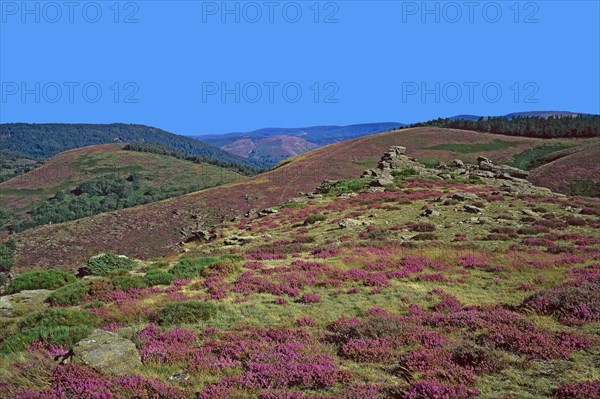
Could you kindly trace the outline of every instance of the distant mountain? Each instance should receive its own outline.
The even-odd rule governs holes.
[[[151,142],[163,144],[188,153],[192,155],[214,158],[221,161],[239,163],[261,168],[265,166],[254,161],[237,156],[204,142],[189,137],[177,135],[160,129],[144,125],[130,124],[39,124],[11,123],[9,124],[0,124],[0,151],[22,154],[38,158],[48,158],[64,151],[91,145],[134,142]]]
[[[521,117],[542,117],[546,118],[554,116],[566,117],[591,116],[592,114],[585,113],[581,113],[566,111],[530,111],[526,112],[522,112],[510,113],[505,115],[495,116],[498,117],[504,117],[510,119]],[[486,118],[490,116],[474,115],[467,114],[463,115],[459,115],[448,118],[448,119],[453,120],[478,120],[483,117]]]
[[[322,146],[359,137],[391,130],[406,126],[405,124],[394,122],[360,124],[344,126],[331,125],[296,128],[265,128],[248,132],[238,132],[215,135],[197,135],[192,137],[206,142],[229,152],[243,157],[255,162],[273,165],[285,159]]]

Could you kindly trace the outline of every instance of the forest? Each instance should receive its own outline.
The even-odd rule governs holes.
[[[569,117],[551,117],[547,118],[537,117],[518,117],[514,118],[500,117],[483,117],[478,120],[440,118],[425,122],[412,125],[412,127],[421,127],[428,126],[458,129],[514,136],[544,138],[572,138],[595,137],[600,136],[600,116],[596,115],[589,116]]]

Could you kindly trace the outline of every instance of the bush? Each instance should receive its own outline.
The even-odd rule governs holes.
[[[190,258],[183,259],[171,268],[170,273],[174,275],[178,278],[191,278],[200,276],[205,268],[205,267],[218,261],[218,258],[214,257],[206,257],[204,258],[188,259]]]
[[[24,273],[16,277],[7,287],[7,293],[12,294],[25,290],[48,289],[55,289],[77,281],[76,277],[68,273],[57,270],[52,269],[48,270],[42,270]]]
[[[157,313],[157,322],[162,325],[167,324],[173,324],[194,323],[208,320],[216,314],[217,310],[217,306],[211,302],[204,302],[196,300],[189,300],[191,301],[175,302],[167,302],[163,308]]]
[[[153,269],[148,271],[144,278],[145,282],[150,286],[163,285],[170,285],[173,279],[175,279],[175,275],[160,269]]]
[[[412,240],[421,241],[433,240],[437,239],[437,236],[433,233],[420,233],[413,237],[412,236]]]
[[[7,338],[3,341],[2,352],[7,353],[19,352],[25,350],[30,344],[36,340],[42,340],[55,345],[67,345],[72,346],[90,333],[98,321],[97,317],[90,312],[73,309],[53,309],[45,311],[32,313],[23,320],[19,325],[19,332]]]
[[[84,269],[85,272],[90,274],[102,276],[106,275],[115,270],[123,269],[124,270],[132,270],[138,263],[126,257],[112,254],[103,254],[91,258],[87,263]]]
[[[91,289],[91,284],[87,281],[80,281],[64,286],[52,292],[47,301],[52,305],[57,306],[62,306],[71,305],[71,306],[80,305],[85,300]]]
[[[410,230],[414,232],[432,232],[436,230],[436,226],[432,223],[426,222],[421,222],[417,223],[414,223],[409,225]]]
[[[14,239],[10,239],[10,240],[0,243],[0,272],[7,272],[11,271],[14,262],[14,258],[16,249],[16,243]]]
[[[575,216],[568,216],[565,220],[566,223],[571,226],[585,226],[587,223],[585,219]]]
[[[122,276],[116,276],[111,279],[111,284],[114,286],[116,290],[122,291],[126,291],[132,289],[142,289],[147,287],[145,279],[138,276],[124,275]]]
[[[311,214],[305,219],[304,224],[305,225],[310,225],[320,221],[325,221],[326,219],[324,215],[318,214]]]

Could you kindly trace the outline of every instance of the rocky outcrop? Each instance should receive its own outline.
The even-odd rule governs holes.
[[[127,339],[123,338],[116,334],[102,330],[96,329],[87,337],[77,343],[73,349],[73,361],[84,364],[102,373],[112,375],[117,375],[130,374],[134,373],[142,367],[141,359],[134,343]]]
[[[366,170],[361,177],[372,179],[371,186],[377,188],[389,186],[394,183],[395,170],[401,175],[403,171],[410,171],[409,175],[415,177],[444,180],[465,179],[481,179],[484,183],[498,187],[498,192],[507,195],[515,196],[519,195],[540,196],[556,195],[547,189],[535,186],[526,180],[530,173],[520,169],[504,165],[495,164],[490,159],[481,156],[477,158],[477,165],[465,164],[461,159],[455,159],[447,163],[440,163],[436,169],[427,168],[412,158],[405,155],[406,148],[401,146],[392,146],[382,157],[376,168]],[[478,199],[473,194],[465,193],[455,194],[455,200],[461,201]],[[327,190],[323,186],[321,190]]]

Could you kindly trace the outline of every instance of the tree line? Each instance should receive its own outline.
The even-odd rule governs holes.
[[[261,170],[248,165],[235,162],[229,162],[210,157],[191,155],[188,152],[171,147],[163,144],[147,142],[133,142],[124,147],[125,150],[130,151],[149,153],[160,155],[170,156],[175,158],[192,162],[196,164],[209,164],[232,170],[240,173],[246,176],[256,175]]]
[[[572,138],[595,137],[600,136],[600,116],[596,115],[569,117],[552,116],[547,118],[539,117],[517,117],[513,118],[501,117],[482,117],[477,120],[439,118],[435,120],[415,124],[411,127],[423,127],[428,126],[457,129],[505,135],[514,136],[545,138]]]

